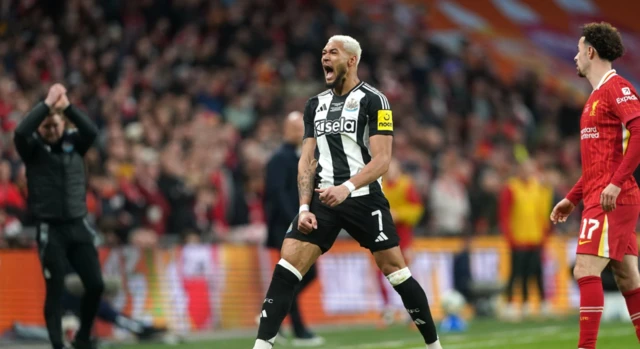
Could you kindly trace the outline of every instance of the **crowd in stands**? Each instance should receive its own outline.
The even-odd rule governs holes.
[[[280,123],[290,110],[302,110],[307,99],[324,90],[319,54],[330,35],[347,34],[356,38],[364,48],[358,76],[384,92],[392,105],[395,123],[394,154],[404,172],[411,175],[425,209],[415,233],[422,235],[498,234],[498,202],[503,183],[513,174],[516,164],[526,158],[534,159],[537,179],[554,189],[555,200],[565,194],[580,175],[578,121],[582,106],[553,89],[545,87],[534,73],[523,69],[511,82],[498,79],[492,62],[475,43],[462,40],[454,52],[429,41],[428,7],[381,1],[345,12],[325,1],[299,0],[183,0],[100,1],[96,0],[39,1],[33,0],[0,6],[0,148],[0,234],[3,248],[31,222],[26,209],[26,174],[13,145],[12,131],[33,105],[42,99],[49,85],[59,81],[67,87],[71,102],[88,112],[100,129],[99,140],[85,158],[89,179],[88,203],[91,221],[103,235],[105,244],[137,243],[151,246],[164,237],[199,237],[207,241],[258,241],[264,230],[262,200],[264,166],[280,142]],[[579,214],[562,229],[576,232]]]

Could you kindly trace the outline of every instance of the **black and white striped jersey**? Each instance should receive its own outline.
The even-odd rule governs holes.
[[[316,186],[321,188],[341,184],[362,170],[371,160],[371,154],[369,144],[369,137],[376,135],[393,135],[393,121],[391,108],[386,96],[366,83],[361,82],[348,93],[341,96],[334,95],[331,89],[307,100],[304,112],[305,138],[315,137],[317,141],[315,155],[318,162],[316,173]],[[363,196],[373,192],[380,192],[382,179],[378,177],[377,181],[352,192],[351,197]]]

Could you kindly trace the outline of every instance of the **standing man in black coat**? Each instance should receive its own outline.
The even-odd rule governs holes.
[[[86,115],[70,103],[66,95],[66,89],[59,83],[50,88],[46,99],[35,106],[15,130],[14,143],[26,167],[28,194],[28,207],[37,224],[37,242],[46,285],[46,296],[44,313],[50,340],[54,349],[64,349],[61,322],[62,312],[61,299],[64,289],[64,280],[69,263],[81,278],[85,291],[81,304],[81,325],[73,344],[73,349],[90,349],[95,346],[90,339],[91,330],[104,287],[98,255],[95,245],[96,235],[85,219],[87,213],[86,200],[86,177],[84,165],[84,155],[93,144],[98,132],[97,127]],[[77,128],[67,130],[65,117]]]
[[[284,143],[276,152],[267,164],[264,202],[265,216],[267,221],[268,235],[266,245],[279,251],[282,247],[283,241],[293,219],[298,213],[298,193],[297,182],[299,157],[304,133],[303,114],[296,111],[289,114],[284,122],[283,129],[283,135]],[[289,313],[292,324],[294,338],[292,342],[293,346],[318,346],[324,344],[324,339],[311,333],[304,324],[300,313],[297,300],[299,293],[315,279],[317,274],[316,266],[314,264],[301,280]]]

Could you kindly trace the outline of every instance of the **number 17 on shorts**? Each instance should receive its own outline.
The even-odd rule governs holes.
[[[593,255],[616,260],[622,260],[624,254],[637,255],[638,251],[635,230],[637,220],[640,213],[640,206],[618,206],[613,212],[604,212],[600,206],[593,206],[587,208],[583,211],[577,248],[577,254],[584,254]]]

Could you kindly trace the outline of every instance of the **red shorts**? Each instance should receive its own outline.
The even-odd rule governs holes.
[[[586,254],[599,256],[619,261],[626,255],[638,255],[638,249],[635,230],[637,221],[640,214],[640,205],[617,206],[615,210],[611,212],[604,212],[599,204],[583,209],[580,231],[577,249],[577,254]]]

